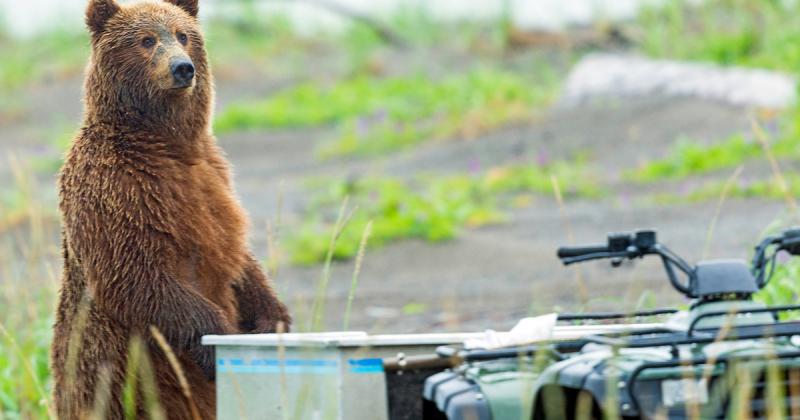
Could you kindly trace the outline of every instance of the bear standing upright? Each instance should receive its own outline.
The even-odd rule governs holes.
[[[123,390],[126,379],[131,338],[140,337],[150,361],[161,407],[169,419],[215,417],[214,350],[199,343],[202,335],[250,332],[271,332],[288,326],[291,320],[285,307],[276,297],[246,243],[247,217],[234,195],[228,165],[210,130],[213,90],[203,39],[197,22],[198,0],[153,1],[123,6],[111,0],[90,0],[86,17],[91,36],[92,54],[85,80],[85,115],[82,127],[68,152],[59,180],[60,209],[62,214],[64,274],[54,330],[52,361],[56,412],[61,420],[99,417],[124,418]],[[193,402],[188,400],[173,369],[151,333],[151,325],[163,334],[179,361],[190,386]],[[147,391],[142,384],[135,394],[137,418],[148,417]],[[140,383],[146,382],[146,375],[139,371]]]

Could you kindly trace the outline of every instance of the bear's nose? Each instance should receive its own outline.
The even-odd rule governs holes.
[[[177,60],[171,64],[171,71],[174,78],[177,83],[184,86],[189,85],[193,78],[195,73],[195,69],[191,61],[185,60]]]

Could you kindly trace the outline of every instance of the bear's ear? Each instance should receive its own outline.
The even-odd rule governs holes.
[[[86,23],[87,25],[94,35],[99,35],[103,30],[107,22],[113,15],[119,11],[119,7],[114,0],[89,0],[89,4],[86,13]]]
[[[198,0],[166,0],[166,1],[175,5],[183,9],[192,16],[197,17],[199,9]]]

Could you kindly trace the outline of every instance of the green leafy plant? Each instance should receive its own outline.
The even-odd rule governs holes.
[[[773,69],[797,73],[800,63],[800,3],[772,0],[712,0],[700,2],[691,2],[684,0],[670,0],[664,4],[646,8],[640,15],[639,22],[642,29],[642,35],[639,41],[640,48],[646,53],[653,56],[705,61],[728,65],[740,65]]]
[[[681,179],[722,169],[735,167],[749,161],[765,157],[762,146],[756,139],[740,134],[735,134],[723,140],[706,144],[682,136],[664,157],[647,162],[632,170],[626,172],[627,178],[641,182],[651,182],[666,179]],[[769,142],[770,150],[775,157],[789,159],[800,159],[800,109],[793,109],[775,121],[769,122],[777,133],[775,140]]]
[[[796,304],[800,296],[800,266],[800,260],[793,258],[781,264],[777,265],[775,273],[767,286],[756,295],[756,299],[763,302],[768,305],[785,305]],[[794,314],[795,319],[798,314]]]
[[[393,178],[375,178],[343,181],[331,184],[328,190],[318,195],[303,221],[286,242],[293,263],[304,265],[315,264],[325,260],[329,247],[330,221],[325,218],[325,209],[330,209],[347,196],[357,207],[347,224],[341,232],[333,252],[333,258],[340,260],[352,258],[358,251],[361,235],[368,223],[372,222],[369,247],[377,247],[402,239],[417,239],[432,242],[439,242],[455,238],[461,229],[499,223],[507,220],[507,215],[500,209],[514,203],[515,194],[527,193],[552,194],[552,177],[558,179],[567,195],[596,197],[603,193],[581,163],[557,162],[542,166],[523,164],[496,167],[477,175],[425,176],[409,181]]]
[[[529,117],[533,107],[548,100],[552,91],[546,87],[533,88],[533,84],[513,73],[494,70],[480,69],[435,80],[422,75],[377,79],[361,76],[329,86],[312,83],[301,84],[283,91],[264,101],[231,105],[216,119],[216,130],[223,132],[239,129],[280,128],[324,125],[338,123],[342,127],[340,137],[319,151],[323,157],[347,155],[369,155],[402,148],[433,138],[451,137],[457,134],[469,137],[509,122]]]
[[[762,156],[761,145],[757,142],[746,138],[740,134],[736,134],[723,141],[709,145],[705,145],[684,137],[680,138],[670,152],[663,158],[651,161],[628,173],[629,177],[637,181],[646,182],[668,179],[684,178],[691,175],[704,173],[724,168],[735,166],[746,160]]]
[[[398,180],[390,179],[379,179],[340,183],[334,186],[331,197],[352,196],[359,206],[340,236],[333,252],[334,259],[348,259],[356,255],[361,233],[369,221],[373,221],[370,246],[375,247],[400,238],[416,238],[434,242],[453,238],[460,227],[465,224],[476,225],[499,221],[501,216],[493,203],[459,180],[437,183],[426,188],[420,193],[414,192],[410,186]],[[299,264],[314,264],[323,260],[328,249],[326,239],[327,223],[318,216],[310,216],[287,242],[293,262]],[[330,199],[323,199],[321,203],[328,203]],[[316,209],[308,214],[319,214]]]

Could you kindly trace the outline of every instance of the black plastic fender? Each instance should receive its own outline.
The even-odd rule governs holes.
[[[481,391],[479,385],[458,373],[450,371],[446,371],[433,375],[426,380],[423,394],[423,398],[428,402],[428,407],[435,407],[438,413],[425,412],[424,420],[446,419],[451,420],[492,420],[491,412],[487,401]]]

